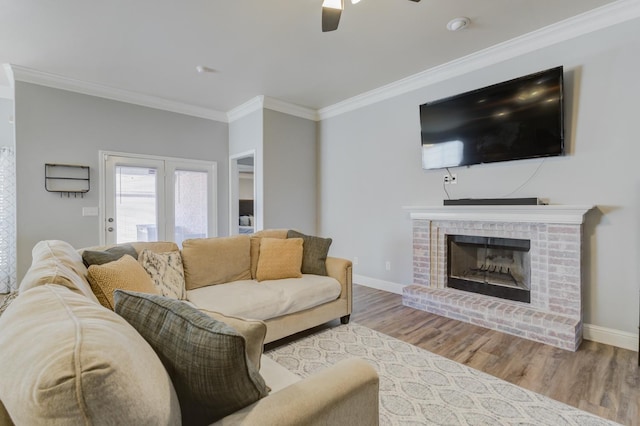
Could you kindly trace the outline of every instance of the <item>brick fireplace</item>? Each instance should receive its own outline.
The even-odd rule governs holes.
[[[411,307],[573,351],[577,350],[582,338],[581,268],[582,264],[582,221],[590,206],[444,206],[440,207],[410,208],[413,227],[413,255],[414,275],[413,284],[403,289],[403,304]],[[482,274],[482,278],[471,278],[471,288],[458,285],[449,263],[453,249],[460,252],[459,257],[474,258],[466,269],[475,271],[470,275]],[[507,288],[507,292],[526,292],[526,296],[506,297],[500,291],[501,286]],[[472,254],[467,247],[477,244],[482,255]],[[497,251],[487,252],[487,242],[493,242]],[[503,276],[516,275],[511,285]],[[497,276],[492,284],[485,271]],[[486,286],[496,287],[498,292],[487,292]],[[458,243],[452,247],[452,236],[456,236]],[[512,273],[512,268],[518,267],[519,271]],[[469,275],[465,272],[456,275]]]

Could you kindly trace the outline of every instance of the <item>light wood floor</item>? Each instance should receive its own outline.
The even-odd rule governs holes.
[[[627,425],[639,425],[640,383],[637,352],[585,340],[578,351],[574,353],[519,338],[403,306],[401,296],[394,294],[354,284],[354,301],[352,321],[520,386],[597,415]]]

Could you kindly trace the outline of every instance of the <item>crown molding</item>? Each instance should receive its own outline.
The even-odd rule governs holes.
[[[318,122],[319,118],[317,111],[313,109],[297,105],[266,96],[261,95],[255,97],[233,109],[227,113],[227,118],[229,122],[232,122],[261,109],[268,109],[294,116],[307,119]]]
[[[265,97],[264,100],[264,108],[272,110],[294,116],[314,121],[318,121],[319,117],[318,112],[314,109],[309,108],[293,104],[273,98]]]
[[[3,64],[11,86],[16,80],[148,107],[223,122],[231,122],[260,109],[264,108],[315,121],[326,119],[351,111],[458,76],[537,50],[592,32],[640,17],[640,0],[617,0],[612,3],[493,46],[358,95],[316,111],[312,109],[263,96],[258,96],[226,113],[163,98],[78,80],[17,65]],[[0,87],[0,96],[7,91]]]
[[[227,121],[230,123],[248,115],[256,111],[262,110],[264,105],[264,96],[260,95],[249,100],[242,104],[227,112]]]
[[[618,0],[609,4],[559,22],[479,51],[466,56],[429,69],[389,84],[355,96],[330,106],[318,110],[319,119],[322,120],[348,112],[458,76],[538,50],[549,46],[640,17],[640,0]]]
[[[88,82],[75,79],[11,64],[10,66],[15,80],[79,93],[138,105],[182,114],[222,122],[227,122],[227,115],[223,112],[184,103],[163,98],[126,90],[115,88],[101,84]]]

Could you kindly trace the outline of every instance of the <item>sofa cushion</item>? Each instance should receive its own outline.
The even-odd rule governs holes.
[[[304,242],[303,247],[303,256],[301,272],[304,274],[313,274],[327,276],[326,261],[330,246],[332,242],[332,238],[322,238],[303,234],[294,230],[289,230],[287,236],[289,238],[302,238]]]
[[[303,240],[299,238],[286,239],[272,238],[262,238],[260,244],[260,251],[256,276],[257,281],[284,279],[285,278],[298,278],[302,276],[300,271],[302,263],[303,251]]]
[[[175,242],[167,241],[151,241],[147,242],[133,242],[129,244],[134,247],[139,254],[146,249],[151,251],[155,253],[160,253],[171,252],[180,250],[178,246]]]
[[[207,425],[267,395],[267,388],[257,369],[248,360],[245,349],[245,339],[234,329],[222,322],[216,320],[182,302],[158,296],[131,292],[117,291],[115,296],[116,312],[124,317],[152,346],[164,364],[173,381],[181,406],[183,424],[194,425]]]
[[[268,238],[287,238],[287,234],[288,230],[284,229],[270,229],[259,231],[251,235],[251,279],[256,279],[256,274],[259,256],[260,244],[261,238],[265,237]]]
[[[160,294],[160,292],[155,286],[143,267],[132,256],[125,255],[118,260],[101,265],[91,265],[88,270],[88,277],[93,291],[100,303],[104,306],[112,310],[114,309],[113,292],[118,289],[129,290],[154,294]]]
[[[222,313],[243,318],[252,318],[262,320],[266,320],[311,308],[336,299],[341,295],[341,284],[333,278],[315,275],[303,275],[302,278],[287,279],[258,282],[254,280],[239,281],[219,286],[211,286],[187,291],[187,299],[200,309]]]
[[[45,240],[37,243],[32,250],[32,264],[23,278],[19,287],[21,292],[25,292],[31,288],[50,283],[64,286],[75,292],[84,295],[92,301],[98,303],[86,278],[87,270],[79,253],[68,242],[57,240]]]
[[[123,244],[121,245],[114,246],[105,250],[84,250],[82,253],[82,258],[84,263],[87,268],[93,265],[100,265],[114,261],[119,259],[125,255],[129,255],[135,259],[138,259],[138,253],[132,245],[128,244]]]
[[[127,425],[174,425],[180,422],[180,407],[171,381],[161,362],[150,346],[123,318],[80,295],[58,285],[43,285],[20,294],[0,319],[0,364],[3,368],[0,383],[0,397],[15,424],[24,425],[118,424]]]
[[[163,296],[175,299],[186,299],[186,294],[183,265],[181,256],[179,251],[174,251],[163,253],[155,253],[145,248],[139,255],[138,261],[146,271],[152,280],[154,284]]]
[[[250,237],[246,235],[238,235],[240,236],[196,239],[188,239],[183,242],[182,254],[185,277],[186,290],[194,289],[205,286],[240,280],[250,279]]]

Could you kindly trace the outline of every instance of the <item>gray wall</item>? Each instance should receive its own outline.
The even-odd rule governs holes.
[[[263,179],[264,197],[264,225],[265,229],[274,228],[296,229],[304,233],[316,234],[316,190],[317,186],[316,147],[316,123],[310,120],[266,109],[264,113]]]
[[[259,151],[262,149],[263,133],[263,110],[257,110],[230,123],[229,126],[229,155],[236,155],[251,150]]]
[[[218,167],[218,227],[220,236],[228,234],[228,124],[45,87],[16,81],[15,96],[16,110],[18,250],[18,278],[23,276],[31,261],[31,249],[36,242],[45,239],[63,239],[78,247],[96,245],[99,241],[98,217],[82,217],[82,207],[98,206],[99,199],[98,180],[98,151],[102,150],[215,161]],[[91,166],[91,191],[82,198],[61,198],[58,194],[46,192],[44,188],[44,163],[78,164]]]
[[[10,117],[14,116],[13,107],[14,102],[10,99],[0,98],[0,146],[7,146],[14,147],[14,126],[9,121]]]
[[[262,227],[258,222],[258,227],[264,229],[282,228],[287,229],[297,229],[305,233],[316,234],[317,212],[317,171],[316,122],[302,118],[267,109],[260,109],[230,123],[229,128],[230,155],[238,154],[252,149],[256,151],[254,174],[256,181],[256,216],[259,220],[259,211],[262,211]]]
[[[588,217],[584,228],[586,269],[583,298],[586,323],[633,333],[637,332],[638,320],[640,233],[640,142],[638,128],[640,85],[638,74],[640,63],[640,20],[631,22],[568,41],[449,80],[322,121],[319,130],[319,199],[320,233],[333,236],[332,255],[360,259],[353,273],[394,283],[408,284],[412,283],[412,255],[411,222],[401,206],[441,205],[445,196],[442,183],[444,171],[425,171],[421,170],[420,147],[419,104],[559,65],[565,65],[566,93],[567,157],[529,160],[451,169],[458,175],[459,184],[447,186],[452,198],[525,197],[542,197],[554,204],[599,206]],[[391,261],[391,271],[385,271],[384,262]],[[530,179],[520,190],[512,192]]]

